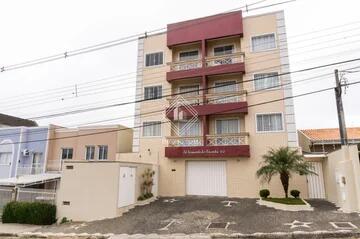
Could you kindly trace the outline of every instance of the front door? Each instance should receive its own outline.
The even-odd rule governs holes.
[[[135,203],[135,185],[136,169],[132,167],[120,167],[119,183],[118,208],[131,205]]]
[[[322,163],[320,162],[311,162],[311,163],[313,167],[312,172],[313,170],[316,174],[317,175],[313,174],[307,175],[307,182],[308,186],[309,198],[317,198],[321,199],[325,198],[325,191],[323,175],[322,167]]]

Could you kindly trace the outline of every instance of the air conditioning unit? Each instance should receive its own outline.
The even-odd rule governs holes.
[[[23,156],[29,156],[30,155],[30,151],[28,149],[24,149],[22,152]]]

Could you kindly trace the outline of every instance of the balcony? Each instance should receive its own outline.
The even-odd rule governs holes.
[[[248,140],[249,134],[245,132],[240,133],[226,134],[217,135],[195,136],[187,136],[181,137],[173,136],[167,137],[168,145],[165,149],[165,156],[169,158],[179,158],[202,157],[250,157],[250,150]],[[205,146],[203,143],[204,137],[207,143]]]
[[[217,56],[212,56],[206,57],[203,62],[201,59],[181,61],[169,63],[170,67],[170,72],[167,72],[167,81],[169,82],[180,79],[207,76],[223,74],[234,73],[245,73],[244,58],[244,52],[235,52],[235,53]],[[203,63],[205,64],[203,67]]]
[[[246,114],[248,111],[248,105],[246,99],[247,90],[241,90],[239,91],[229,92],[215,93],[205,94],[205,105],[203,96],[199,95],[189,96],[184,96],[183,98],[187,104],[192,105],[192,112],[189,112],[189,108],[185,106],[180,106],[178,110],[182,112],[184,118],[191,117],[193,116],[193,111],[197,111],[196,112],[198,116],[203,116],[217,114],[230,114],[239,113]],[[174,112],[173,108],[167,109],[166,115],[170,119],[174,119]],[[170,105],[174,105],[178,97],[168,98],[168,100]]]

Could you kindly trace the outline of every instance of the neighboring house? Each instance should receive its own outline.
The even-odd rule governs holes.
[[[4,114],[0,114],[0,128],[3,127],[12,127],[19,126],[34,127],[38,126],[36,122],[31,120],[25,119],[20,118]]]
[[[298,131],[299,142],[301,147],[304,152],[310,152],[314,153],[316,152],[329,153],[336,150],[340,149],[341,147],[339,128],[326,128],[322,129],[306,129]],[[357,144],[360,152],[360,127],[354,127],[352,128],[347,128],[347,135],[349,144]]]
[[[47,169],[49,171],[60,171],[63,160],[85,160],[92,161],[96,160],[103,161],[101,160],[114,161],[116,158],[116,153],[130,152],[132,145],[132,129],[130,129],[120,125],[98,126],[94,126],[75,128],[65,128],[52,125],[50,127],[50,132],[52,140],[49,143],[49,151]]]
[[[133,135],[132,129],[119,125],[110,125],[108,126],[94,126],[75,128],[62,128],[55,126],[51,126],[51,139],[49,143],[49,154],[47,168],[48,171],[61,171],[61,179],[59,189],[57,193],[57,214],[60,218],[65,217],[77,221],[88,221],[114,217],[119,216],[136,203],[137,199],[142,193],[143,173],[147,170],[155,170],[158,175],[157,167],[151,164],[131,162],[126,162],[126,159],[121,162],[116,160],[117,154],[131,152]],[[153,194],[157,197],[156,188],[157,182],[154,179]]]
[[[316,174],[307,176],[309,198],[323,198],[335,203],[345,211],[360,211],[360,167],[359,163],[360,147],[360,128],[347,128],[348,142],[349,145],[341,146],[339,128],[329,128],[327,129],[307,129],[298,131],[299,145],[302,149],[305,159],[311,163]]]
[[[9,128],[2,127],[0,130],[0,179],[11,178],[24,175],[32,175],[45,173],[47,149],[48,129],[47,127],[7,127]]]
[[[290,74],[281,74],[289,71],[287,52],[286,31],[283,11],[269,13],[243,18],[241,10],[167,25],[167,32],[147,36],[138,40],[138,74],[136,90],[137,100],[145,100],[136,104],[135,111],[136,115],[132,153],[118,155],[118,160],[159,164],[159,195],[166,196],[202,195],[240,197],[257,197],[260,189],[269,188],[273,196],[283,196],[282,188],[279,180],[275,177],[269,185],[260,183],[255,175],[264,154],[271,148],[277,148],[283,146],[298,147],[293,100],[289,99],[256,106],[251,105],[292,95]],[[294,175],[290,184],[291,189],[299,189],[303,197],[307,197],[306,177]],[[182,93],[180,100],[178,96],[164,97],[170,94]]]

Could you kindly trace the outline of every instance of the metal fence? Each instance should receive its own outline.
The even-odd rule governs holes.
[[[9,202],[12,200],[13,190],[10,188],[0,187],[0,216],[2,213],[3,207]]]
[[[56,190],[52,189],[43,189],[25,188],[19,188],[17,193],[17,197],[16,199],[17,201],[34,202],[44,202],[52,204],[56,204]]]

